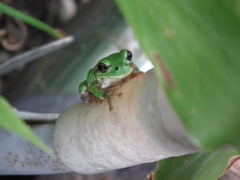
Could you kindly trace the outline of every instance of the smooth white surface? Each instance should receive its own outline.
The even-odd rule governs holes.
[[[109,112],[108,104],[105,102],[100,105],[96,105],[76,104],[62,114],[56,124],[54,138],[56,151],[61,159],[70,169],[83,174],[91,174],[130,166],[159,160],[170,157],[196,152],[197,150],[187,137],[184,129],[181,123],[172,110],[167,101],[162,88],[152,71],[132,79],[118,89],[116,93],[122,93],[121,97],[114,97],[112,103],[114,110]]]

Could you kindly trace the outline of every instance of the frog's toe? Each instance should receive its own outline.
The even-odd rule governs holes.
[[[81,93],[81,98],[83,98],[89,96],[89,91],[83,91],[85,92]]]

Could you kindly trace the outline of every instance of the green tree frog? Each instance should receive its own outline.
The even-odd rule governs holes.
[[[136,65],[133,63],[132,58],[132,53],[128,50],[124,49],[119,52],[120,53],[115,53],[108,56],[98,61],[98,62],[93,68],[89,70],[87,77],[87,80],[83,81],[79,86],[79,92],[81,97],[81,101],[85,103],[92,104],[97,104],[101,103],[104,99],[108,101],[109,103],[109,99],[112,94],[110,92],[111,87],[115,86],[119,84],[125,79],[131,75],[131,76],[135,74],[141,73]],[[110,102],[109,105],[110,107]]]

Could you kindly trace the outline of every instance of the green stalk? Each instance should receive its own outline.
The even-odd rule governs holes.
[[[27,15],[11,7],[0,2],[0,12],[7,15],[20,20],[36,28],[41,30],[50,35],[56,38],[61,38],[64,36],[55,29],[44,23],[37,19]]]

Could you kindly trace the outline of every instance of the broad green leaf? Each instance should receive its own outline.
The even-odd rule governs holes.
[[[205,153],[200,153],[183,156],[179,157],[175,157],[159,161],[157,171],[153,175],[153,180],[176,180],[174,179],[181,180],[215,180],[222,176],[225,172],[230,164],[232,159],[240,155],[236,152],[238,151],[227,149],[229,150],[221,150],[213,152]]]
[[[32,132],[30,127],[28,126],[13,113],[11,108],[9,104],[0,96],[0,128],[2,127],[20,136],[26,140],[30,142],[43,151],[47,153],[52,157],[55,157],[55,154],[52,149],[51,149],[43,142]]]
[[[33,17],[23,13],[22,12],[15,9],[5,4],[0,2],[0,12],[1,12],[7,15],[20,20],[30,25],[39,29],[39,30],[43,31],[56,38],[60,38],[63,37],[63,34],[62,34],[57,30],[53,28],[39,20]]]
[[[240,4],[238,0],[169,0],[117,0],[119,6],[123,14],[135,33],[143,49],[152,60],[155,66],[157,73],[161,78],[164,84],[169,99],[186,128],[189,134],[197,145],[206,149],[215,149],[226,144],[233,144],[240,147],[239,131],[240,127],[240,20]]]

